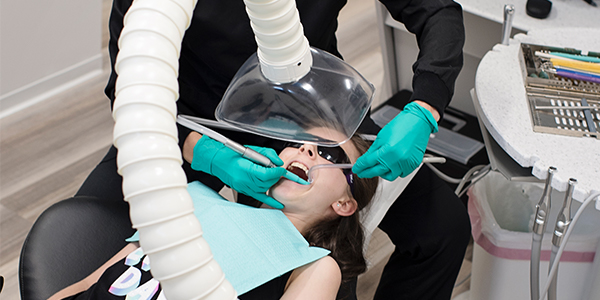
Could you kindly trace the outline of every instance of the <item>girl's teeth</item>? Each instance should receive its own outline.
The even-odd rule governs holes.
[[[294,162],[290,164],[290,167],[294,167],[302,169],[304,172],[308,172],[308,168],[303,164],[296,162]]]

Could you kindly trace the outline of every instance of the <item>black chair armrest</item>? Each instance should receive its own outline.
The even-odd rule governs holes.
[[[99,267],[127,244],[124,240],[133,234],[129,217],[129,208],[126,202],[108,201],[91,197],[73,197],[56,203],[43,212],[34,224],[25,241],[21,253],[19,267],[19,280],[21,299],[26,300],[33,300],[46,299],[63,288],[83,279]]]

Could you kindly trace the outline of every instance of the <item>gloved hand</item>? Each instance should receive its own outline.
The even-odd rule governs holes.
[[[194,151],[193,160],[191,164],[192,169],[210,174],[217,177],[224,183],[233,189],[256,199],[274,208],[280,209],[284,207],[281,203],[266,195],[266,191],[279,181],[280,178],[286,174],[286,169],[279,167],[270,168],[262,166],[242,157],[241,155],[226,147],[221,143],[212,139],[205,135],[195,144]],[[283,165],[283,161],[279,158],[273,149],[249,146],[254,150],[267,157],[274,163],[279,166]]]
[[[430,111],[414,102],[410,102],[395,118],[382,128],[373,144],[366,153],[359,157],[353,167],[352,171],[360,178],[370,178],[379,176],[389,181],[395,180],[398,176],[405,177],[415,170],[421,164],[426,148],[430,134],[438,131],[437,123]]]

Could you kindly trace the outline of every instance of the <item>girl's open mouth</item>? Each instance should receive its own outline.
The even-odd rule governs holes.
[[[305,180],[308,180],[308,176],[307,171],[308,173],[308,167],[302,163],[294,161],[287,168],[287,170]]]

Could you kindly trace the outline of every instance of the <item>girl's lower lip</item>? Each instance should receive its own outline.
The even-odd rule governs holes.
[[[310,184],[308,185],[301,184],[293,181],[286,178],[282,178],[284,179],[284,182],[289,182],[294,184],[295,185],[303,187],[307,187],[311,185]]]

